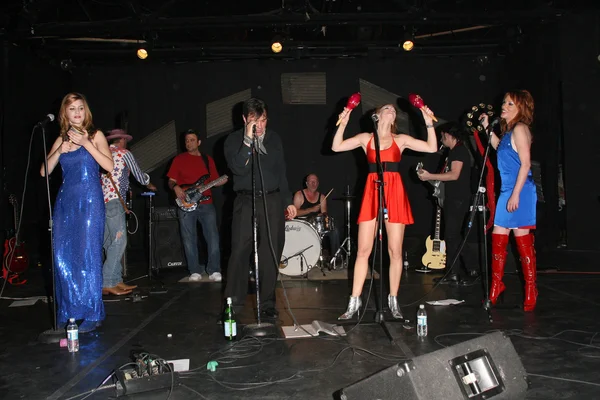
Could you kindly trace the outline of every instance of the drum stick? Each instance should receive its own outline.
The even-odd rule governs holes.
[[[326,200],[327,198],[331,193],[334,189],[333,187],[327,194],[325,197]]]

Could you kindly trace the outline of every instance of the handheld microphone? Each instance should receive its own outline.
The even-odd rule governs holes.
[[[497,117],[491,121],[488,126],[487,131],[489,133],[491,133],[496,125],[498,125],[500,121],[500,117]]]
[[[43,126],[49,122],[51,122],[55,120],[55,116],[52,114],[47,114],[45,118],[41,121],[36,124],[39,126]]]
[[[256,125],[255,125],[252,127],[252,131],[255,136],[256,133]]]
[[[371,118],[375,123],[379,121],[379,116],[375,113],[373,113],[371,117]]]

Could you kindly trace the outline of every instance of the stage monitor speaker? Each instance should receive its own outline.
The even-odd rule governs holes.
[[[154,261],[157,269],[180,267],[187,267],[185,256],[181,240],[179,228],[179,222],[177,216],[177,207],[154,207],[154,222],[153,240],[154,244]]]
[[[528,384],[526,372],[509,338],[500,331],[489,334],[400,363],[379,372],[340,391],[340,399],[347,400],[427,400],[441,399],[445,400],[524,399]]]

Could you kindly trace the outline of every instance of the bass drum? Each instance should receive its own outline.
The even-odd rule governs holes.
[[[306,274],[308,270],[316,265],[319,259],[321,252],[321,240],[319,235],[311,224],[302,220],[293,220],[285,222],[285,242],[280,265],[280,272],[285,275],[290,276],[300,276]]]

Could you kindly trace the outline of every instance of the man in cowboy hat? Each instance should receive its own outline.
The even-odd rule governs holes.
[[[106,257],[103,267],[103,294],[123,295],[129,293],[138,286],[127,285],[122,280],[122,266],[121,261],[127,245],[126,212],[125,198],[129,188],[129,176],[131,172],[137,181],[152,191],[156,191],[156,187],[150,181],[150,176],[146,173],[142,172],[132,153],[127,150],[127,143],[133,139],[124,129],[114,129],[107,132],[107,137],[114,162],[114,170],[110,173],[102,174],[102,183],[106,212],[104,239],[104,246]]]

